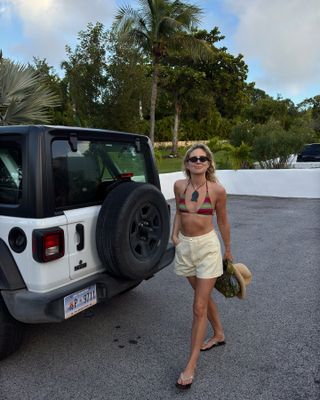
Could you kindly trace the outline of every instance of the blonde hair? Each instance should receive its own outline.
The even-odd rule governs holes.
[[[211,151],[207,145],[201,143],[195,144],[189,148],[185,154],[183,161],[183,171],[190,180],[191,176],[190,172],[186,167],[186,165],[189,159],[191,154],[194,150],[199,149],[203,150],[206,154],[206,155],[209,160],[209,166],[207,170],[206,171],[206,179],[209,181],[213,182],[217,182],[217,179],[215,173],[216,168],[212,152]]]

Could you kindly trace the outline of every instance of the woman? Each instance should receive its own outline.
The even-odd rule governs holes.
[[[224,334],[217,308],[211,297],[211,293],[214,287],[217,277],[223,274],[222,259],[219,240],[213,226],[213,215],[216,214],[217,222],[224,245],[224,254],[223,259],[232,259],[230,244],[230,228],[228,220],[226,205],[226,191],[217,181],[212,153],[205,144],[196,144],[187,151],[184,158],[184,169],[187,179],[177,180],[174,185],[174,190],[176,202],[176,213],[173,226],[172,240],[176,248],[175,265],[174,269],[176,274],[187,278],[194,290],[193,316],[191,342],[191,352],[186,366],[175,385],[179,388],[186,389],[191,387],[198,358],[201,351],[205,351],[219,345],[225,344]],[[207,319],[209,319],[214,331],[213,337],[204,342],[207,326]]]

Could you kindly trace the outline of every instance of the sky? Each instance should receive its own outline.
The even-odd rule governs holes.
[[[275,98],[279,96],[290,99],[297,104],[303,100],[320,94],[320,0],[190,0],[186,2],[198,5],[203,11],[199,27],[209,30],[217,26],[225,39],[218,44],[226,47],[230,53],[236,56],[241,52],[249,69],[247,82],[255,82],[256,86]],[[139,0],[0,0],[0,48],[6,58],[23,63],[33,62],[33,57],[45,58],[50,65],[54,66],[57,73],[61,74],[60,63],[67,58],[65,48],[66,44],[74,48],[77,42],[77,35],[80,30],[85,30],[89,22],[94,24],[99,20],[107,29],[111,24],[118,8],[123,5],[128,4],[136,8]]]

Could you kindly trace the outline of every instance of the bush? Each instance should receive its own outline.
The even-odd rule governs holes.
[[[230,135],[230,143],[235,146],[240,146],[242,142],[252,146],[255,135],[255,133],[254,129],[255,125],[249,121],[245,121],[238,124],[232,128]]]
[[[231,146],[227,142],[222,140],[218,137],[215,136],[210,138],[208,143],[207,144],[211,151],[214,153],[218,152],[222,150],[228,150],[229,146]]]
[[[216,168],[221,170],[226,169],[226,170],[233,169],[233,165],[231,157],[230,152],[226,150],[222,150],[217,152],[214,154],[214,159],[216,166]]]
[[[252,147],[247,144],[243,142],[238,146],[234,146],[225,140],[221,140],[216,137],[212,137],[208,143],[208,146],[213,153],[214,153],[216,162],[220,169],[243,169],[252,168],[253,164],[252,153]]]
[[[232,163],[233,170],[234,169],[248,169],[253,167],[252,148],[252,147],[247,144],[243,142],[242,142],[240,146],[236,147],[231,145],[230,148],[230,152]]]
[[[297,123],[297,124],[291,126],[289,130],[286,130],[281,127],[279,123],[271,121],[263,125],[256,125],[254,130],[255,134],[253,142],[253,156],[260,164],[261,168],[284,168],[288,167],[288,160],[291,155],[297,153],[302,148],[304,144],[312,141],[315,132],[304,124]]]
[[[230,143],[239,150],[234,149],[234,160],[238,158],[238,161],[248,156],[246,164],[248,168],[252,162],[252,158],[260,163],[261,168],[284,168],[288,167],[288,162],[290,155],[298,153],[305,143],[309,143],[313,141],[315,137],[315,131],[303,120],[297,120],[292,124],[288,130],[284,129],[282,125],[277,121],[271,119],[266,124],[253,124],[248,121],[242,122],[233,128],[230,137]],[[252,147],[252,151],[248,148]]]

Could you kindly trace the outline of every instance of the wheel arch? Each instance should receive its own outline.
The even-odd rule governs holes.
[[[26,287],[25,283],[21,275],[17,265],[12,255],[10,250],[5,242],[0,238],[0,290],[15,290],[22,289]]]

